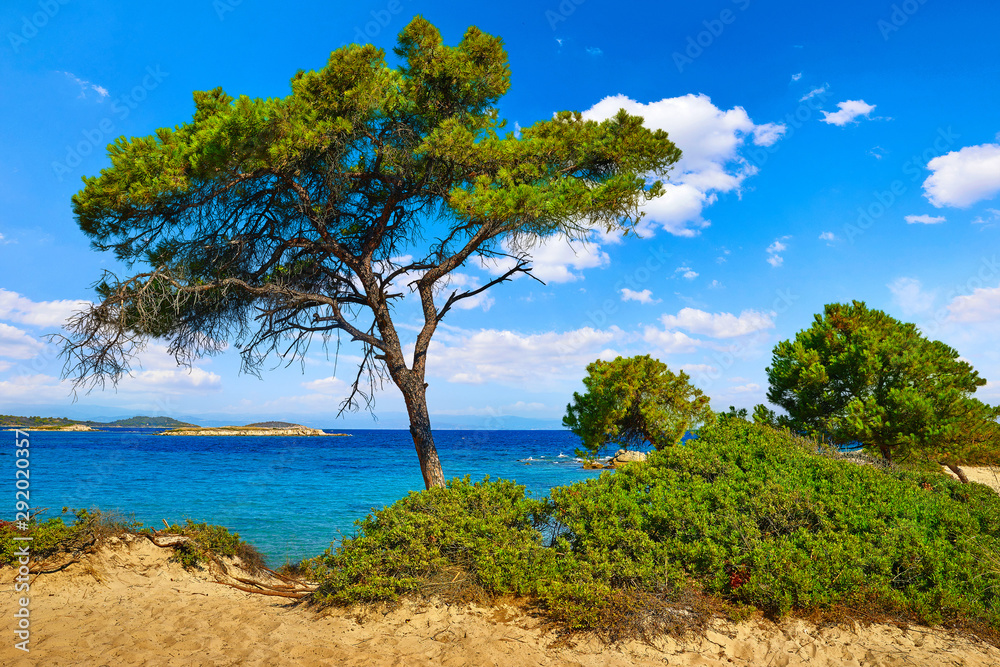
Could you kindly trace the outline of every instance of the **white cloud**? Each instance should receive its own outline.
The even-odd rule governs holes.
[[[180,367],[169,369],[144,370],[134,371],[132,376],[122,379],[119,383],[117,389],[122,392],[139,392],[144,393],[188,395],[192,392],[207,393],[222,391],[222,380],[220,376],[195,366],[190,368]]]
[[[766,123],[754,127],[753,132],[753,140],[755,145],[762,146],[770,146],[777,142],[786,132],[787,128],[785,125],[776,123]]]
[[[40,327],[58,327],[64,324],[67,318],[77,311],[85,308],[91,304],[87,301],[77,300],[64,300],[35,302],[15,292],[0,288],[0,319]]]
[[[332,376],[330,377],[314,380],[301,383],[304,388],[312,392],[341,399],[345,398],[349,395],[350,389],[350,385],[345,381]]]
[[[798,81],[802,78],[803,74],[804,73],[801,72],[794,74],[791,76],[791,80],[794,82]]]
[[[435,284],[436,292],[441,295],[442,303],[454,292],[460,293],[474,290],[481,286],[479,279],[472,275],[459,272],[454,272]],[[480,308],[484,311],[488,311],[496,300],[489,294],[489,289],[476,295],[459,300],[453,304],[455,308],[466,310]]]
[[[931,310],[937,293],[936,291],[924,291],[920,281],[914,278],[902,277],[895,280],[887,286],[901,310],[904,316],[911,316],[916,314],[925,313]]]
[[[71,79],[75,83],[80,87],[80,98],[86,98],[88,91],[93,91],[97,93],[101,99],[107,98],[109,95],[109,91],[104,87],[100,85],[92,83],[86,80],[80,78],[69,72],[60,72]]]
[[[682,364],[678,369],[690,375],[700,374],[709,375],[720,372],[718,368],[714,366],[706,364],[696,364],[690,363],[688,364]]]
[[[1000,210],[991,208],[987,208],[988,217],[978,216],[972,220],[972,224],[981,225],[985,227],[991,227],[1000,222]]]
[[[42,342],[28,335],[25,331],[6,324],[0,323],[0,356],[16,359],[29,359],[35,357],[44,347]]]
[[[654,346],[660,354],[680,354],[693,352],[703,345],[702,341],[691,337],[683,332],[660,329],[649,325],[643,330],[642,338],[648,344]]]
[[[707,286],[711,289],[718,289],[723,287],[723,285],[720,281],[716,280],[712,280],[710,284]]]
[[[690,280],[697,278],[700,274],[694,271],[690,267],[684,266],[678,267],[675,271],[675,273],[681,273],[683,278]]]
[[[841,127],[855,121],[860,116],[867,116],[871,111],[875,109],[875,105],[866,104],[863,100],[849,100],[838,103],[839,111],[831,113],[823,110],[824,118],[820,119],[823,122]]]
[[[622,295],[621,297],[622,301],[636,301],[640,303],[647,304],[657,303],[661,300],[652,298],[652,293],[650,289],[645,289],[641,291],[634,291],[628,288],[624,288],[620,290]]]
[[[920,215],[908,215],[903,217],[907,224],[924,224],[928,225],[939,224],[945,222],[946,218],[942,216],[932,216],[925,214]]]
[[[752,383],[736,386],[729,388],[727,393],[739,394],[748,393],[755,393],[760,391],[761,388],[760,384]]]
[[[974,290],[972,294],[956,297],[948,306],[950,320],[962,323],[981,323],[985,322],[1000,323],[1000,286],[992,288],[981,288]]]
[[[800,102],[806,101],[818,95],[822,95],[826,93],[828,89],[826,85],[821,87],[815,88],[800,98]]]
[[[561,235],[538,239],[535,246],[529,250],[533,275],[546,283],[561,283],[577,281],[582,278],[581,270],[608,266],[610,259],[597,242],[573,240]],[[515,266],[515,260],[508,257],[481,261],[481,266],[493,275],[501,275]],[[504,252],[511,252],[511,247],[504,242]]]
[[[836,235],[832,232],[823,232],[818,236],[819,240],[826,241],[830,244],[837,240]]]
[[[34,375],[19,375],[0,381],[0,402],[7,403],[30,404],[38,404],[64,401],[70,394],[71,390],[70,383],[48,375],[38,374]]]
[[[612,117],[621,109],[643,117],[648,128],[666,130],[683,155],[672,171],[663,196],[645,206],[646,217],[640,225],[639,233],[652,234],[656,226],[678,236],[692,237],[710,224],[703,216],[704,209],[716,202],[720,193],[738,192],[743,181],[758,170],[740,154],[748,144],[771,145],[785,133],[785,125],[771,123],[755,124],[741,106],[724,111],[716,107],[708,96],[689,94],[645,104],[620,95],[605,98],[583,113],[586,119],[602,120]]]
[[[714,338],[731,338],[745,335],[774,327],[773,315],[753,310],[743,310],[739,316],[728,313],[710,313],[689,307],[683,309],[676,315],[665,315],[660,318],[666,329],[684,329],[695,334],[705,335]]]
[[[936,207],[950,206],[964,208],[980,201],[991,199],[1000,191],[1000,144],[984,144],[963,148],[929,160],[927,167],[933,173],[923,182],[924,196]]]
[[[784,259],[780,253],[784,252],[789,247],[784,242],[792,237],[787,235],[777,239],[765,249],[768,256],[766,260],[771,266],[776,268],[782,266]]]
[[[603,50],[598,47],[587,47],[585,50],[588,55],[595,56],[599,56],[603,55]]]
[[[598,330],[588,327],[570,331],[527,334],[506,330],[484,329],[474,331],[445,326],[440,329],[429,349],[428,375],[445,378],[450,382],[465,384],[495,383],[517,387],[549,385],[565,381],[577,381],[584,376],[586,365],[598,358],[614,358],[618,354],[607,346],[625,338],[625,333],[616,327],[606,330]]]

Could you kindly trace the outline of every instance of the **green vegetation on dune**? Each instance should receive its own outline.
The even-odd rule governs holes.
[[[525,497],[524,488],[508,481],[452,481],[447,488],[412,494],[359,522],[357,534],[312,562],[313,574],[323,582],[315,598],[324,605],[391,600],[422,589],[454,569],[486,595],[524,595],[549,615],[574,629],[596,629],[611,637],[665,627],[679,602],[705,598],[732,610],[757,608],[768,614],[884,615],[924,623],[971,629],[995,638],[1000,627],[1000,498],[984,485],[957,483],[942,475],[858,465],[832,454],[817,453],[815,443],[739,419],[725,418],[701,430],[698,439],[651,454],[649,460],[587,482],[556,488],[546,500]]]
[[[110,537],[135,536],[182,536],[190,539],[173,545],[173,558],[187,568],[197,567],[219,557],[238,557],[246,568],[253,572],[264,566],[264,558],[253,546],[240,539],[239,534],[220,526],[186,520],[184,525],[173,524],[163,530],[155,532],[150,528],[115,513],[96,510],[69,510],[63,507],[63,514],[71,514],[73,518],[68,522],[61,516],[42,520],[35,514],[22,530],[15,522],[0,521],[0,566],[17,566],[20,551],[27,543],[14,538],[30,537],[30,553],[32,572],[45,569],[49,561],[63,559],[94,551]]]

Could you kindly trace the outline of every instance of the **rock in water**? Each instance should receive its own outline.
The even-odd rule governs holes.
[[[623,464],[634,462],[642,462],[646,461],[647,455],[642,452],[629,451],[622,449],[620,449],[609,463],[609,467],[618,467]]]

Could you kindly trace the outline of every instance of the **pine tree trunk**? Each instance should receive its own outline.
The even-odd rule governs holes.
[[[426,400],[426,386],[421,382],[405,383],[410,386],[400,386],[406,403],[410,424],[410,430],[414,443],[426,488],[437,486],[441,487],[445,486],[445,479],[433,438]]]
[[[946,465],[959,479],[963,484],[969,484],[969,479],[961,468],[954,464],[948,463],[944,465]]]

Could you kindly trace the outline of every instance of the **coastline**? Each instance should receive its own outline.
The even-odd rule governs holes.
[[[267,428],[232,426],[218,427],[184,427],[167,430],[157,434],[163,436],[250,436],[254,437],[293,436],[300,436],[304,437],[323,436],[350,437],[350,434],[340,433],[328,433],[320,429],[296,425],[288,428]]]

